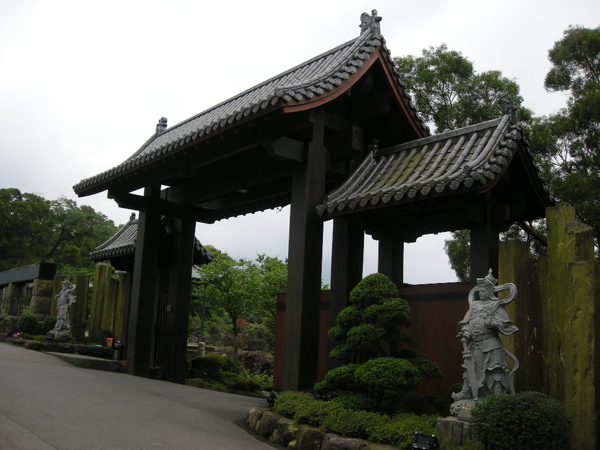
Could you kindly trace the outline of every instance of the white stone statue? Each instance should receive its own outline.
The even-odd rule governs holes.
[[[476,286],[471,289],[468,296],[469,308],[464,318],[459,324],[461,330],[459,334],[463,347],[463,355],[464,379],[461,391],[452,395],[454,402],[451,407],[451,413],[460,417],[461,410],[473,408],[475,403],[491,394],[504,393],[511,394],[515,393],[514,382],[514,374],[519,365],[517,358],[505,349],[498,334],[510,335],[519,330],[512,324],[505,309],[505,305],[513,301],[517,293],[516,285],[509,283],[496,286],[497,280],[493,277],[491,269],[485,278],[478,278]],[[509,291],[509,295],[501,300],[494,294],[505,290]],[[508,364],[507,357],[513,361],[512,370]]]
[[[62,289],[58,295],[56,295],[57,303],[57,321],[53,330],[47,334],[50,335],[54,338],[63,339],[68,339],[72,337],[71,332],[70,315],[69,310],[70,306],[76,302],[76,296],[72,293],[75,289],[75,285],[71,284],[67,279],[62,282]]]

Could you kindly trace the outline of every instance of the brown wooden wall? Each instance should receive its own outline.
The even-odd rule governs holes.
[[[462,352],[459,340],[456,336],[458,332],[458,323],[464,316],[468,308],[467,297],[469,289],[469,283],[444,283],[403,287],[400,291],[402,298],[408,301],[411,308],[411,316],[413,323],[407,332],[416,340],[412,347],[425,355],[431,360],[441,365],[442,379],[423,382],[420,391],[427,395],[445,396],[453,384],[462,382]],[[318,358],[318,369],[317,380],[322,380],[328,369],[330,362],[328,356],[329,352],[327,334],[329,327],[329,297],[332,291],[321,291],[319,330],[319,349],[314,358]],[[276,319],[274,375],[274,389],[282,389],[283,381],[283,363],[285,319],[285,293],[278,296]]]

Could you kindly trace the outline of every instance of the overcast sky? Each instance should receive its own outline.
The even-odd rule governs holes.
[[[361,1],[357,0],[249,1],[233,0],[209,1],[89,0],[0,0],[0,188],[12,187],[53,199],[65,196],[87,204],[119,224],[126,223],[132,211],[119,209],[104,193],[78,199],[71,188],[79,181],[111,168],[125,160],[153,134],[159,117],[166,116],[172,126],[250,87],[359,35],[360,14],[376,8],[382,17],[381,30],[393,55],[420,55],[422,49],[444,43],[473,61],[478,72],[493,69],[518,82],[526,105],[537,115],[550,114],[565,105],[565,95],[545,93],[543,79],[550,66],[546,54],[570,24],[597,27],[600,21],[600,0],[503,0],[423,0],[416,2],[395,0]],[[213,245],[235,257],[254,258],[258,252],[283,258],[287,257],[288,208],[208,225],[198,224],[197,235],[203,243]],[[405,256],[406,282],[455,281],[443,250],[444,234],[410,243]],[[376,272],[376,244],[367,239],[365,274]],[[331,227],[326,225],[325,268],[329,265]]]

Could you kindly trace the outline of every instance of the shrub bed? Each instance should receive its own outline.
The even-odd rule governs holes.
[[[298,422],[318,427],[324,431],[338,434],[344,437],[366,439],[372,442],[391,445],[402,448],[410,447],[416,431],[428,434],[435,434],[435,426],[438,416],[432,416],[409,414],[401,414],[392,417],[373,412],[359,411],[345,408],[341,402],[329,402],[315,399],[310,394],[295,392],[282,392],[275,402],[273,410],[282,415]]]

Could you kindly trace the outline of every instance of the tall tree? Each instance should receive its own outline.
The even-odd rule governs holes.
[[[503,76],[500,71],[476,72],[473,64],[459,52],[447,49],[444,43],[438,47],[432,47],[423,50],[421,57],[407,56],[393,58],[405,87],[415,103],[417,109],[425,121],[433,125],[437,133],[500,117],[503,100],[509,100],[515,105],[519,119],[529,121],[532,114],[530,110],[522,106],[523,100],[519,93],[519,87],[517,83]]]
[[[93,264],[88,255],[97,246],[104,242],[118,230],[114,223],[104,215],[87,206],[78,207],[75,201],[62,197],[54,201],[49,201],[38,195],[29,193],[21,193],[17,188],[0,189],[0,270],[5,270],[42,261],[55,262],[65,271],[90,270]]]
[[[17,189],[16,188],[0,189],[0,271],[6,270],[38,262],[44,259],[47,243],[51,236],[54,226],[55,218],[50,206],[50,202],[35,194],[22,193]]]
[[[504,101],[508,101],[516,107],[518,120],[530,125],[533,113],[522,105],[523,101],[518,84],[514,81],[503,76],[501,72],[495,70],[477,73],[472,62],[458,52],[449,49],[443,44],[438,47],[425,48],[420,57],[408,56],[394,58],[403,83],[416,105],[417,109],[425,121],[432,125],[438,133],[497,118],[501,115]],[[445,249],[451,266],[461,281],[469,281],[470,254],[469,230],[457,230],[452,233],[452,237],[445,242]]]
[[[205,301],[209,309],[215,312],[224,311],[229,320],[234,337],[239,334],[239,319],[251,320],[256,323],[265,320],[271,322],[275,312],[276,296],[278,292],[285,291],[287,270],[287,265],[277,258],[259,254],[256,261],[241,259],[237,260],[211,246],[206,246],[214,258],[210,263],[199,268],[199,279],[195,284],[194,297]]]
[[[559,201],[575,206],[580,218],[594,227],[598,234],[600,227],[600,150],[600,27],[593,29],[572,26],[565,30],[562,39],[556,42],[548,54],[552,66],[545,79],[545,88],[550,92],[564,92],[569,95],[565,107],[556,113],[536,120],[532,128],[530,145],[552,193]]]

